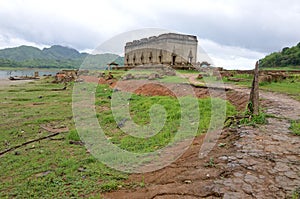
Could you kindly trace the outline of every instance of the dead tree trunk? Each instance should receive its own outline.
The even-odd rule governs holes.
[[[253,82],[252,81],[252,86],[250,94],[249,104],[248,105],[248,109],[252,115],[258,115],[259,113],[259,80],[259,61],[257,61],[255,66]]]

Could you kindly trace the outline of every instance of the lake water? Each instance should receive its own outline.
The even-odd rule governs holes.
[[[0,68],[0,79],[6,79],[12,76],[34,76],[34,72],[39,72],[39,76],[48,75],[54,75],[61,70],[57,69],[49,69],[51,70],[43,69],[28,69],[10,70],[1,70]]]

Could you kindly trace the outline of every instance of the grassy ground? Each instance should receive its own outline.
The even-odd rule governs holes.
[[[283,70],[287,71],[294,70],[300,70],[300,66],[289,66],[285,67],[276,67],[264,68],[260,68],[260,70]]]
[[[0,141],[0,151],[27,141],[51,134],[42,129],[40,125],[50,125],[54,127],[69,127],[69,132],[60,134],[53,139],[33,143],[1,156],[0,167],[1,182],[0,187],[0,198],[76,198],[90,196],[98,197],[102,191],[109,191],[122,186],[134,187],[140,184],[125,184],[127,174],[108,168],[89,154],[84,146],[71,144],[70,141],[79,141],[79,137],[76,131],[72,117],[72,84],[64,91],[55,91],[51,89],[63,88],[63,85],[49,83],[53,80],[50,78],[26,84],[3,88],[0,93],[1,104],[0,109],[0,130],[1,134]],[[96,92],[96,109],[100,124],[104,127],[106,135],[110,137],[113,143],[127,150],[142,152],[155,150],[164,146],[174,135],[179,123],[180,114],[177,99],[169,97],[148,97],[133,95],[130,104],[130,111],[134,121],[138,124],[147,124],[149,120],[148,110],[154,103],[158,103],[165,107],[168,115],[166,124],[161,132],[147,140],[135,138],[124,134],[118,129],[110,110],[110,101],[109,97],[113,91],[105,85],[100,85]],[[202,133],[207,128],[210,121],[210,98],[199,100],[201,115],[200,126],[198,134]],[[235,113],[235,109],[229,104],[227,114],[231,115]]]
[[[268,91],[278,92],[290,95],[291,96],[295,99],[300,101],[300,75],[295,75],[291,78],[289,78],[281,81],[268,83],[269,82],[261,82],[259,86],[261,87],[259,88]],[[249,87],[251,87],[253,78],[253,75],[243,74],[238,74],[234,75],[234,78],[240,78],[245,80],[246,81],[237,82],[233,82],[226,79],[228,78],[224,78],[223,81],[227,83],[235,83],[233,84]]]
[[[127,177],[125,174],[110,169],[98,162],[93,157],[86,153],[86,149],[82,146],[69,144],[69,140],[77,140],[78,138],[72,119],[71,100],[71,90],[63,91],[51,91],[51,89],[61,88],[62,85],[53,84],[45,80],[43,81],[11,87],[0,92],[1,103],[0,150],[17,145],[30,140],[50,134],[41,129],[39,125],[48,124],[55,126],[66,126],[71,130],[57,137],[63,140],[51,140],[36,142],[12,152],[8,153],[1,157],[0,168],[1,181],[0,198],[10,198],[14,197],[25,198],[56,198],[61,197],[66,198],[83,196],[93,192],[96,190],[100,191],[115,188]]]

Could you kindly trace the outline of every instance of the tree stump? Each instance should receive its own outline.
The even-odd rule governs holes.
[[[252,84],[252,86],[250,94],[250,98],[248,106],[248,109],[252,115],[258,115],[259,113],[259,61],[257,61],[255,67],[254,72],[254,76]]]

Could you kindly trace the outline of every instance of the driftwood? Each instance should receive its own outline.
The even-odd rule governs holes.
[[[51,91],[62,91],[66,90],[67,87],[66,86],[61,89],[51,89]]]
[[[68,128],[57,129],[53,129],[48,127],[41,126],[41,128],[45,129],[47,131],[52,132],[52,134],[42,137],[32,140],[28,141],[23,143],[7,149],[3,151],[0,152],[0,156],[4,155],[4,154],[19,148],[23,146],[25,146],[32,143],[46,139],[53,137],[60,134],[60,133],[67,132],[68,130]]]
[[[61,133],[59,132],[55,133],[54,133],[50,135],[43,137],[28,141],[16,146],[12,147],[1,152],[0,151],[0,156],[2,156],[4,154],[19,148],[21,147],[32,143],[35,142],[49,138],[53,137]]]

